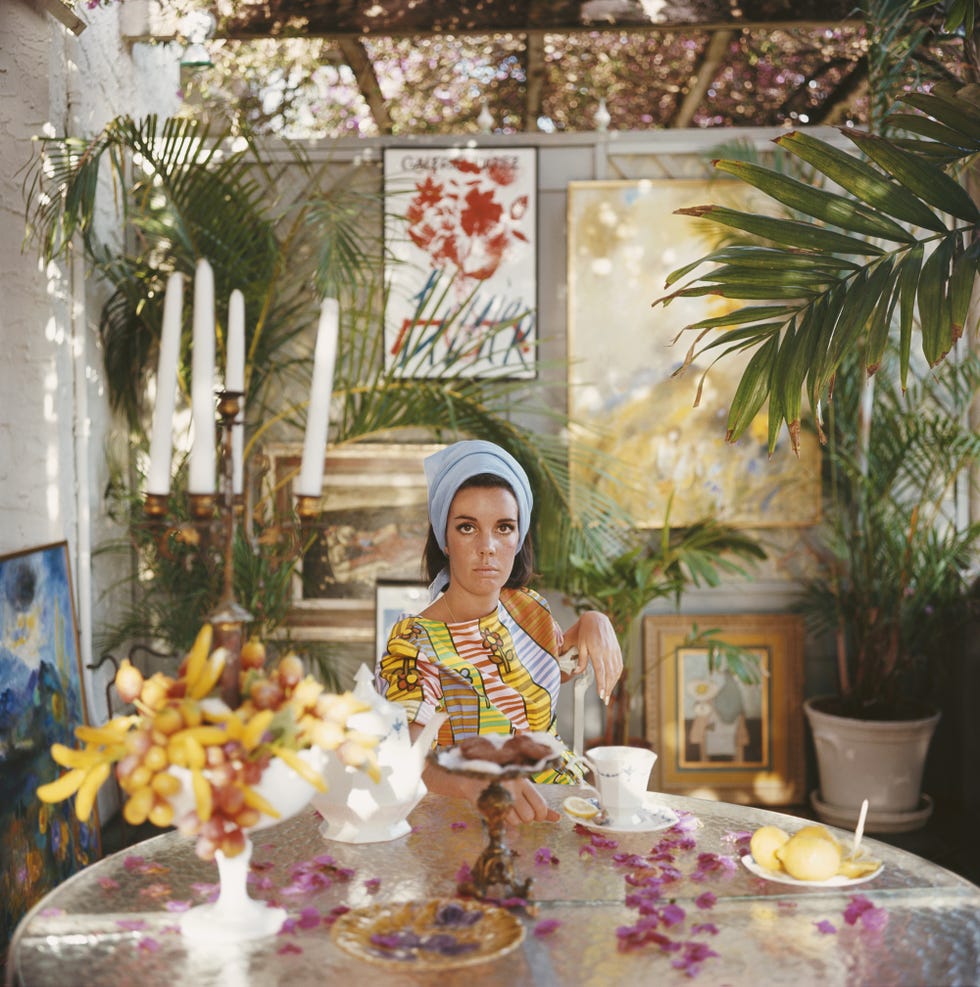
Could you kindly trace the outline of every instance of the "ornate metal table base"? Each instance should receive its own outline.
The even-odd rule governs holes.
[[[514,854],[504,842],[505,818],[513,802],[513,796],[497,781],[492,781],[478,798],[477,806],[484,818],[484,827],[488,835],[488,844],[472,868],[469,879],[458,883],[457,888],[460,894],[486,899],[529,898],[532,879],[528,878],[519,884],[515,878],[513,864]]]

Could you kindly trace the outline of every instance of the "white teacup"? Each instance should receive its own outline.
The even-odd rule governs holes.
[[[627,824],[636,820],[640,811],[643,807],[652,769],[657,757],[656,753],[648,749],[626,746],[602,746],[592,748],[585,752],[584,759],[591,769],[601,805],[608,814],[610,823]]]

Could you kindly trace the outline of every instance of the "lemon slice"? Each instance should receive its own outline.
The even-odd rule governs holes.
[[[600,808],[593,802],[578,796],[570,796],[565,799],[562,804],[564,810],[573,817],[588,820],[593,819],[600,813]]]

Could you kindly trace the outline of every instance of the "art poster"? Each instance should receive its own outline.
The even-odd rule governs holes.
[[[45,893],[101,855],[99,828],[96,817],[82,825],[74,816],[74,799],[48,806],[36,798],[37,787],[58,777],[62,771],[49,755],[52,742],[74,746],[74,726],[86,722],[85,697],[79,656],[67,545],[59,543],[0,558],[0,832],[0,907],[2,911],[2,944],[5,949],[20,918]]]
[[[388,148],[384,153],[385,243],[387,299],[384,324],[386,369],[396,375],[416,378],[475,377],[534,378],[537,342],[536,257],[536,151],[532,148],[415,148]]]
[[[664,282],[670,273],[721,246],[723,227],[676,214],[677,209],[715,202],[740,209],[751,208],[744,198],[754,193],[739,182],[711,180],[573,181],[568,188],[568,292],[569,413],[573,421],[588,429],[587,444],[598,449],[601,457],[585,467],[578,479],[603,489],[621,503],[641,527],[684,526],[708,516],[732,524],[755,528],[811,525],[819,519],[819,447],[813,435],[803,434],[799,459],[792,453],[785,428],[774,455],[768,456],[767,409],[761,411],[747,434],[734,444],[725,442],[727,415],[748,356],[731,353],[712,365],[710,354],[674,378],[695,335],[678,335],[686,325],[736,309],[741,303],[714,296],[675,299],[665,307],[652,304],[668,292]]]

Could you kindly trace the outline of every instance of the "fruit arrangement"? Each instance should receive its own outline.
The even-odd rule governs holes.
[[[792,835],[774,825],[767,825],[755,830],[751,837],[750,848],[753,859],[762,868],[803,881],[824,881],[836,876],[854,879],[870,874],[880,867],[880,861],[859,853],[855,855],[846,853],[840,842],[822,824],[807,825]]]
[[[211,650],[214,629],[206,623],[180,666],[176,679],[159,672],[146,679],[127,659],[121,663],[114,681],[121,700],[134,706],[134,714],[116,716],[100,727],[78,726],[74,735],[85,746],[77,750],[58,743],[51,746],[52,759],[68,770],[56,780],[37,789],[40,800],[53,803],[75,796],[75,813],[82,822],[90,817],[98,790],[114,770],[124,797],[123,818],[132,825],[176,826],[182,834],[196,837],[196,854],[210,861],[218,850],[232,858],[246,847],[245,831],[266,815],[277,819],[280,813],[256,788],[273,758],[278,758],[316,789],[326,791],[324,779],[298,753],[314,747],[335,752],[345,764],[366,770],[376,781],[379,775],[373,749],[378,739],[348,728],[349,717],[368,708],[349,693],[330,694],[305,671],[302,660],[295,654],[284,655],[273,669],[265,670],[266,652],[261,642],[253,639],[241,649],[239,679],[240,703],[233,710],[215,692],[231,654],[222,647]],[[178,816],[174,808],[189,776],[194,808]]]

